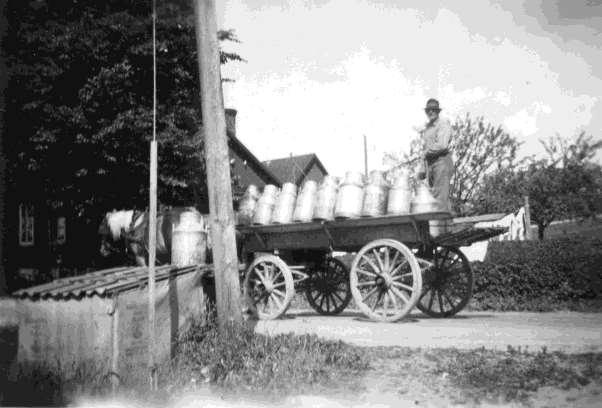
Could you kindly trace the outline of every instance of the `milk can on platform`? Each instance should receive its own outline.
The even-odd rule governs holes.
[[[410,213],[412,197],[412,188],[410,182],[409,172],[407,170],[403,170],[398,172],[394,180],[393,185],[389,192],[387,208],[387,214],[396,215],[408,214]]]
[[[246,190],[242,199],[240,202],[239,206],[237,224],[240,225],[248,225],[252,223],[253,216],[257,205],[257,201],[260,195],[259,191],[255,185],[249,185]]]
[[[207,246],[207,230],[202,215],[195,210],[189,210],[181,213],[178,222],[172,226],[171,264],[175,266],[180,267],[205,263]]]
[[[416,182],[416,192],[411,203],[411,213],[421,213],[439,211],[440,209],[440,205],[438,201],[432,194],[426,180]]]
[[[293,222],[311,222],[317,197],[317,183],[311,179],[305,182],[298,195],[293,214]]]
[[[356,218],[360,216],[362,211],[364,182],[362,174],[358,172],[348,171],[343,182],[340,187],[337,195],[335,209],[335,218]]]
[[[269,184],[264,187],[263,194],[259,197],[253,218],[253,224],[265,225],[270,223],[272,215],[278,194],[278,188],[274,185]]]
[[[387,208],[387,202],[388,186],[382,171],[374,170],[370,172],[368,183],[364,188],[364,193],[362,211],[361,215],[365,217],[375,217],[384,215]]]
[[[283,224],[292,222],[293,213],[297,194],[297,187],[294,183],[286,182],[282,187],[275,204],[272,216],[272,222],[274,223]]]
[[[313,220],[334,220],[334,211],[338,188],[338,181],[335,177],[327,175],[324,178],[317,192],[316,201],[313,214]]]

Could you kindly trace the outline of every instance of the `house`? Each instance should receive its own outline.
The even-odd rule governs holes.
[[[304,154],[306,155],[291,156],[283,158],[264,161],[265,167],[278,177],[281,183],[290,182],[300,186],[307,180],[312,180],[319,183],[328,173],[316,154]]]
[[[98,256],[98,223],[88,218],[79,217],[74,209],[69,209],[58,203],[49,203],[41,188],[35,188],[43,183],[29,175],[19,175],[20,183],[12,182],[6,183],[6,192],[5,209],[3,245],[3,257],[8,290],[12,291],[54,278],[80,274],[87,271],[105,266],[102,259]],[[227,134],[232,176],[236,181],[233,191],[235,209],[248,184],[254,184],[261,188],[267,184],[281,185],[280,181],[236,136],[236,110],[226,109]],[[99,209],[99,217],[104,213]]]

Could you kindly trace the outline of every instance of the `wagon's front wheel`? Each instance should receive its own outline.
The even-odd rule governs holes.
[[[360,250],[354,259],[350,274],[350,284],[353,297],[360,310],[369,318],[380,321],[396,321],[402,318],[412,310],[418,300],[421,293],[422,285],[421,269],[415,256],[403,243],[390,239],[381,239],[369,243]]]
[[[294,295],[294,283],[291,271],[283,260],[274,255],[261,255],[254,260],[248,268],[246,274],[243,286],[245,297],[255,305],[259,318],[263,320],[268,320],[275,319],[284,314],[290,304]]]
[[[333,258],[328,258],[312,271],[306,283],[305,294],[310,306],[319,313],[325,315],[335,315],[341,313],[347,306],[351,299],[351,292],[349,286],[349,273],[347,268],[344,263],[337,259]]]
[[[472,295],[473,283],[473,274],[468,260],[458,248],[452,247],[437,247],[434,252],[431,266],[424,270],[424,283],[423,292],[417,305],[418,309],[429,316],[439,318],[453,316],[466,306]]]

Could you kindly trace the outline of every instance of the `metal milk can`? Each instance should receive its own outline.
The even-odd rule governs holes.
[[[368,184],[364,188],[363,206],[361,215],[367,217],[375,217],[384,215],[387,208],[387,196],[389,187],[382,171],[374,170],[370,172]]]
[[[288,182],[283,185],[279,195],[276,201],[272,217],[272,223],[284,224],[292,222],[292,218],[297,194],[297,186],[292,183]]]
[[[313,220],[334,220],[334,211],[338,188],[338,181],[335,177],[327,175],[324,178],[317,192],[316,201],[313,214]]]
[[[254,185],[249,185],[246,190],[239,204],[237,225],[248,225],[252,223],[253,216],[257,205],[257,201],[260,195],[258,188]]]
[[[278,194],[278,188],[274,185],[269,184],[264,187],[263,194],[259,197],[253,218],[253,223],[261,225],[269,224],[271,220],[272,215]]]
[[[178,223],[172,226],[171,259],[171,264],[178,267],[202,264],[206,262],[207,242],[207,229],[202,216],[197,210],[191,210],[180,213]]]
[[[298,194],[294,212],[293,213],[293,222],[310,222],[312,219],[315,204],[317,196],[317,192],[318,186],[316,182],[312,180],[307,180],[304,184],[299,194]]]
[[[410,182],[409,171],[403,170],[398,173],[391,189],[389,192],[387,208],[387,214],[398,215],[411,213],[410,212],[412,197],[412,188]]]
[[[335,211],[335,218],[355,218],[360,217],[362,211],[363,199],[363,194],[364,180],[362,174],[358,172],[348,171],[346,174],[344,181],[339,189],[336,200]]]
[[[440,209],[440,205],[438,201],[434,197],[431,192],[426,180],[417,182],[416,193],[411,203],[411,213],[419,213],[439,211]]]

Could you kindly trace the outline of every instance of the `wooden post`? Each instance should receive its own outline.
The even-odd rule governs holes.
[[[6,107],[4,92],[7,86],[8,80],[8,74],[6,68],[5,59],[2,55],[0,59],[0,298],[8,291],[6,284],[6,266],[4,260],[4,241],[6,228],[5,227],[4,218],[5,204],[6,200],[5,195],[5,179],[6,163],[4,154],[3,141],[5,138],[3,133]],[[6,0],[0,0],[0,28],[0,38],[2,38],[6,31],[7,24],[6,13]],[[4,53],[0,52],[3,55]]]
[[[221,83],[220,65],[215,8],[215,0],[195,0],[195,19],[198,61],[200,77],[200,93],[203,123],[203,131],[210,216],[211,236],[215,274],[216,303],[219,328],[222,332],[229,322],[242,324],[242,312],[240,300],[240,288],[237,257],[229,159]]]
[[[155,358],[156,349],[155,344],[155,274],[156,252],[157,214],[157,153],[156,130],[156,113],[157,109],[156,92],[156,11],[155,0],[153,0],[152,7],[152,33],[153,55],[153,109],[152,140],[150,145],[149,204],[149,237],[148,283],[148,297],[149,349],[148,348],[149,358],[150,387],[153,391],[158,389],[157,373]]]
[[[365,175],[367,178],[368,174],[368,162],[367,143],[367,139],[366,135],[363,135],[364,145],[364,159]]]
[[[525,221],[525,239],[527,240],[531,240],[532,238],[531,225],[530,206],[529,201],[529,196],[524,196]]]

